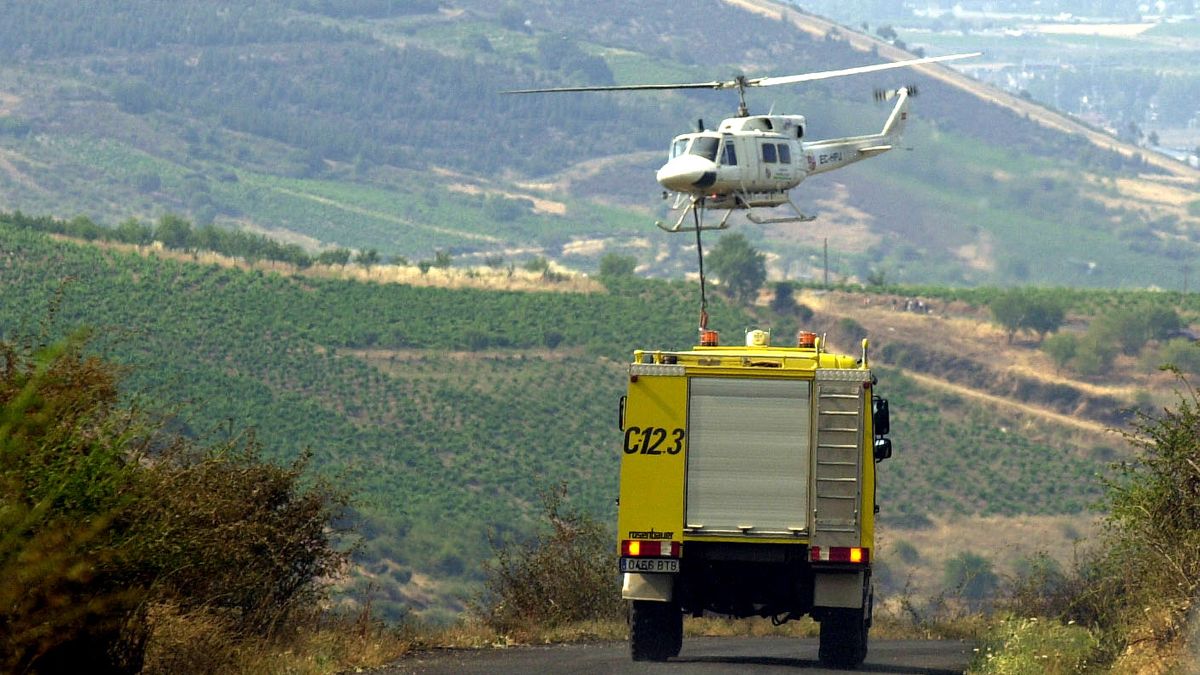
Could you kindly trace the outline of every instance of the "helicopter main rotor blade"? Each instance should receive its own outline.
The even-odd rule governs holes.
[[[735,89],[743,90],[748,87],[759,87],[783,85],[865,73],[979,56],[982,52],[929,57],[835,70],[780,77],[747,78],[740,76],[731,80],[670,84],[663,83],[595,86],[578,86],[511,90],[499,92],[505,94],[552,93],[575,92],[648,90],[701,89]]]
[[[828,71],[803,74],[789,76],[754,78],[746,81],[746,86],[763,87],[798,83],[866,73],[924,64],[962,59],[981,55],[983,52],[975,52],[929,57]]]
[[[659,90],[682,89],[719,89],[733,86],[731,82],[713,81],[709,82],[670,84],[647,84],[596,86],[582,86],[526,89],[502,91],[501,94],[550,93],[563,92],[613,91],[634,90]]]

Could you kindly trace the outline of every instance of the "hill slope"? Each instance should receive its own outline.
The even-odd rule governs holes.
[[[173,414],[173,425],[195,436],[219,436],[249,426],[281,460],[311,449],[316,465],[357,493],[365,545],[360,573],[385,595],[376,604],[396,612],[460,607],[487,553],[487,533],[527,532],[539,490],[566,480],[575,503],[605,520],[613,515],[619,433],[613,423],[625,360],[633,348],[679,348],[691,345],[697,299],[694,285],[624,279],[592,292],[512,292],[424,287],[280,274],[66,242],[0,223],[0,325],[6,338],[35,343],[88,324],[96,350],[130,367],[128,383],[142,405]],[[885,309],[886,296],[821,294],[803,298],[818,311],[813,323],[837,344],[852,344],[865,333],[871,335],[880,364],[881,389],[892,399],[897,457],[884,465],[880,485],[881,516],[889,528],[926,523],[930,517],[1081,515],[1098,492],[1093,476],[1120,452],[1120,440],[1095,428],[1111,423],[1111,407],[1132,400],[1132,394],[1079,406],[1090,396],[1086,383],[1054,382],[1045,395],[1008,365],[1042,357],[1024,347],[1007,348],[999,332],[979,322],[961,301],[931,318]],[[748,325],[775,325],[782,335],[796,322],[762,307],[740,310],[716,299],[711,308],[715,326],[731,337]],[[1087,426],[1063,421],[1063,416],[1092,421]],[[988,348],[963,349],[982,338]]]
[[[196,220],[263,232],[313,248],[343,246],[422,260],[444,250],[463,263],[490,258],[516,262],[542,254],[588,270],[607,249],[635,254],[646,273],[675,276],[695,269],[688,238],[667,238],[648,226],[662,207],[652,175],[668,139],[703,118],[711,124],[732,109],[732,100],[720,94],[503,97],[496,91],[514,86],[606,82],[706,80],[732,73],[777,74],[834,68],[905,56],[892,47],[773,4],[708,0],[687,8],[633,3],[600,6],[544,0],[500,7],[480,0],[404,3],[274,0],[270,2],[98,3],[82,14],[66,0],[32,4],[0,1],[7,20],[0,39],[0,208],[69,217],[82,213],[107,223],[177,211]],[[891,154],[800,186],[795,197],[821,217],[814,226],[739,227],[772,254],[773,273],[791,278],[816,277],[822,243],[830,241],[835,278],[884,273],[890,280],[961,284],[1031,282],[1102,286],[1178,286],[1186,257],[1198,252],[1192,176],[1168,179],[1169,169],[1038,108],[985,89],[937,67],[918,72],[824,83],[751,100],[753,106],[805,112],[817,137],[857,133],[880,127],[886,111],[861,104],[870,88],[914,81],[921,86],[910,137],[914,152]]]

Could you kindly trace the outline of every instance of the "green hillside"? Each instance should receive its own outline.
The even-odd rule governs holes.
[[[314,251],[336,246],[422,260],[447,251],[460,260],[550,258],[590,271],[606,249],[636,254],[645,274],[677,277],[695,266],[687,238],[665,237],[649,224],[663,209],[653,174],[669,138],[703,119],[712,127],[735,106],[732,96],[717,92],[659,95],[501,96],[504,88],[587,83],[708,80],[734,74],[788,74],[878,61],[833,34],[818,39],[797,27],[712,0],[684,8],[665,3],[567,3],[551,0],[501,4],[479,0],[321,2],[309,0],[90,3],[85,12],[66,0],[34,3],[0,0],[0,209],[70,218],[82,214],[107,224],[180,212],[198,223],[263,232]],[[813,137],[859,133],[880,128],[887,110],[866,104],[872,88],[914,82],[920,86],[909,142],[914,152],[896,152],[800,186],[796,201],[821,217],[814,225],[767,228],[737,225],[773,257],[773,270],[789,278],[815,277],[823,240],[829,238],[838,279],[883,272],[894,281],[967,285],[1024,283],[1177,288],[1185,259],[1197,253],[1196,213],[1186,205],[1188,185],[1159,185],[1141,162],[1042,127],[940,81],[904,72],[781,89],[751,99],[752,108],[807,113]],[[1123,178],[1168,190],[1166,197],[1123,185]]]
[[[507,292],[416,287],[291,276],[173,260],[58,240],[5,222],[0,225],[0,333],[18,343],[51,340],[80,325],[93,328],[93,350],[128,366],[127,388],[138,405],[170,415],[172,427],[201,438],[219,438],[251,426],[272,456],[286,460],[310,449],[317,467],[355,492],[364,544],[361,573],[384,595],[375,601],[394,616],[405,611],[458,607],[479,576],[479,563],[488,554],[487,533],[520,534],[530,528],[539,490],[566,480],[575,503],[603,519],[611,519],[616,488],[616,402],[624,386],[623,365],[634,348],[680,348],[692,344],[698,298],[694,284],[629,279],[611,280],[605,293]],[[1066,430],[1020,424],[1019,415],[926,387],[890,366],[881,370],[881,387],[892,397],[897,458],[884,465],[879,489],[885,522],[912,524],[932,514],[1057,514],[1082,512],[1097,495],[1092,477],[1109,457]],[[746,313],[718,299],[711,305],[714,327],[734,337],[747,325],[795,325],[763,307]],[[886,349],[887,335],[874,339]]]

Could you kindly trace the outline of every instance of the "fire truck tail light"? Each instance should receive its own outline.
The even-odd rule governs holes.
[[[621,547],[621,556],[626,557],[680,557],[681,549],[681,542],[662,540],[658,541],[636,540],[623,540]]]
[[[870,549],[863,547],[834,547],[822,548],[814,545],[810,550],[810,561],[815,562],[827,562],[861,564],[869,563],[870,557]]]

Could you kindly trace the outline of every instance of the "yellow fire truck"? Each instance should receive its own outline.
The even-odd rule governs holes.
[[[700,345],[689,351],[636,351],[629,367],[628,394],[621,399],[620,422],[623,438],[618,515],[618,541],[624,598],[630,601],[632,659],[660,661],[680,654],[684,613],[697,617],[706,612],[736,617],[771,617],[777,624],[809,614],[820,623],[819,659],[830,666],[855,667],[865,659],[872,614],[871,562],[874,551],[875,465],[891,455],[888,402],[874,394],[876,379],[869,368],[866,339],[859,356],[828,353],[815,333],[800,333],[795,347],[773,347],[766,331],[747,331],[745,346],[720,346],[715,331],[702,330]]]

